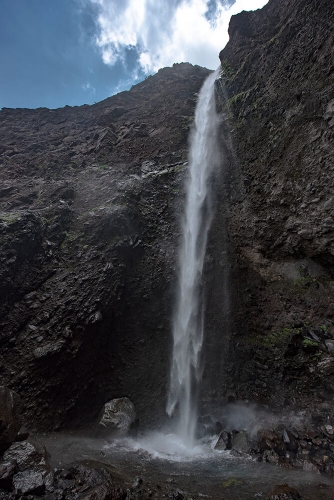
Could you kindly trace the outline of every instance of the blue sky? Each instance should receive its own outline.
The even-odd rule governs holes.
[[[0,0],[1,11],[0,24],[0,107],[60,107],[70,105],[92,104],[129,87],[162,67],[185,61],[215,69],[219,65],[218,54],[227,41],[227,26],[231,15],[244,9],[251,10],[263,6],[267,0]]]

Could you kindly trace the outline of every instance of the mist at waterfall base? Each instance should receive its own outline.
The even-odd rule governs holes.
[[[234,457],[227,451],[214,451],[212,448],[214,441],[198,444],[192,451],[192,455],[174,454],[174,448],[169,455],[165,444],[163,454],[157,451],[157,441],[153,435],[135,439],[125,438],[117,440],[111,439],[101,439],[90,437],[86,433],[82,434],[78,432],[58,433],[40,437],[51,454],[51,465],[61,470],[68,468],[73,462],[87,464],[91,464],[95,467],[109,469],[115,481],[119,481],[123,488],[133,488],[140,478],[142,492],[135,491],[135,495],[142,493],[141,498],[181,498],[199,500],[204,497],[213,500],[248,500],[252,498],[268,498],[275,484],[287,484],[298,489],[305,499],[313,499],[332,500],[333,484],[330,478],[301,470],[288,470],[265,463],[260,463],[244,457]],[[168,440],[166,435],[166,441],[173,445],[173,436]],[[126,498],[139,498],[139,496],[130,496]],[[238,416],[243,415],[238,408]],[[250,413],[245,409],[245,417]],[[255,410],[253,417],[257,415]],[[163,438],[162,433],[159,439]]]
[[[142,483],[143,498],[148,498],[146,493],[154,498],[181,498],[199,500],[204,497],[213,500],[248,500],[252,498],[268,498],[275,484],[286,484],[297,489],[305,500],[320,498],[324,500],[332,500],[333,484],[331,478],[302,470],[291,470],[255,461],[249,457],[233,455],[230,451],[220,451],[213,449],[218,437],[214,435],[198,440],[194,447],[188,449],[177,434],[158,432],[147,433],[133,437],[115,439],[112,435],[102,439],[91,436],[87,431],[58,432],[40,437],[51,455],[51,465],[56,468],[62,470],[74,462],[93,465],[98,468],[102,467],[110,470],[115,481],[119,481],[123,488],[131,488],[138,483],[138,477]],[[285,422],[282,415],[274,416],[264,409],[244,403],[233,403],[223,407],[219,417],[227,431],[237,428],[246,430],[249,435],[256,435],[257,429],[262,426],[266,428],[275,427],[279,421],[289,426],[304,415],[288,417]]]

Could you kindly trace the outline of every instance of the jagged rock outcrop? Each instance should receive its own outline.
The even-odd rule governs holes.
[[[96,417],[104,403],[112,398],[127,396],[134,400],[141,421],[153,419],[163,413],[169,360],[171,302],[178,236],[178,217],[181,212],[184,178],[186,170],[188,132],[192,122],[197,93],[209,71],[189,64],[180,64],[162,70],[131,89],[92,106],[70,107],[54,110],[3,109],[0,113],[0,168],[2,183],[0,191],[0,380],[18,392],[22,399],[22,410],[26,423],[41,427],[55,428],[75,422],[84,423]]]
[[[279,408],[309,408],[316,422],[333,418],[332,400],[334,392],[334,357],[331,349],[334,333],[333,285],[334,263],[333,175],[332,160],[334,151],[333,106],[334,102],[333,7],[331,0],[295,0],[291,1],[271,0],[262,10],[248,13],[244,12],[232,18],[229,29],[230,41],[220,55],[228,101],[223,110],[229,117],[225,128],[230,131],[235,153],[234,167],[237,174],[229,185],[230,204],[228,230],[233,253],[230,264],[237,270],[233,284],[239,302],[231,331],[232,335],[225,368],[226,393],[232,398],[247,398]],[[213,258],[215,249],[209,249]]]

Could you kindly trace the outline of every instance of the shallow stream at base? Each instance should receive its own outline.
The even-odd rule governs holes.
[[[124,488],[131,488],[136,476],[142,479],[142,487],[146,492],[154,491],[153,498],[163,498],[176,491],[180,492],[184,499],[195,499],[204,498],[216,500],[229,500],[266,499],[276,484],[286,484],[297,489],[305,500],[329,500],[334,498],[334,479],[300,470],[288,470],[274,465],[256,462],[250,459],[235,457],[228,452],[219,452],[212,449],[216,440],[201,442],[190,451],[183,448],[177,437],[171,434],[153,433],[134,439],[124,439],[112,440],[94,438],[75,432],[66,432],[38,436],[51,455],[51,462],[54,468],[65,468],[68,464],[79,461],[95,467],[104,466],[110,470],[115,480]]]

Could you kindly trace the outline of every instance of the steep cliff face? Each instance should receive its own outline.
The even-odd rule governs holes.
[[[316,414],[317,407],[330,413],[330,405],[334,392],[334,368],[333,347],[334,325],[334,236],[333,199],[334,107],[333,4],[331,0],[295,0],[291,1],[272,0],[261,10],[232,17],[229,30],[231,40],[220,55],[228,101],[224,111],[229,115],[225,128],[231,132],[236,157],[232,166],[240,177],[229,186],[230,206],[228,229],[234,252],[232,265],[238,269],[233,285],[239,298],[229,355],[225,380],[227,393],[232,397],[253,399],[279,407],[302,407],[312,405]]]
[[[141,420],[148,423],[164,410],[170,347],[170,321],[174,272],[179,231],[178,220],[181,209],[188,144],[188,133],[193,117],[197,93],[209,71],[187,63],[164,69],[133,88],[95,105],[53,110],[4,109],[0,112],[1,148],[0,229],[1,295],[0,382],[14,389],[21,395],[26,422],[42,427],[55,428],[76,422],[85,423],[91,419],[109,398],[127,395],[135,402]]]
[[[3,181],[0,190],[0,382],[21,394],[26,422],[43,428],[55,428],[90,421],[109,398],[128,396],[135,402],[142,423],[152,425],[164,412],[171,337],[170,328],[180,216],[182,212],[189,132],[197,96],[208,70],[186,64],[165,68],[132,89],[94,105],[54,110],[3,109],[0,113],[0,172]],[[213,180],[216,213],[210,230],[203,282],[206,300],[205,363],[201,401],[208,410],[228,399],[250,399],[279,408],[313,408],[314,418],[326,418],[333,411],[330,402],[334,394],[334,231],[333,208],[334,99],[333,0],[272,0],[260,11],[238,14],[230,22],[230,41],[220,55],[224,81],[217,81],[217,96],[222,118],[221,135],[222,167]]]

